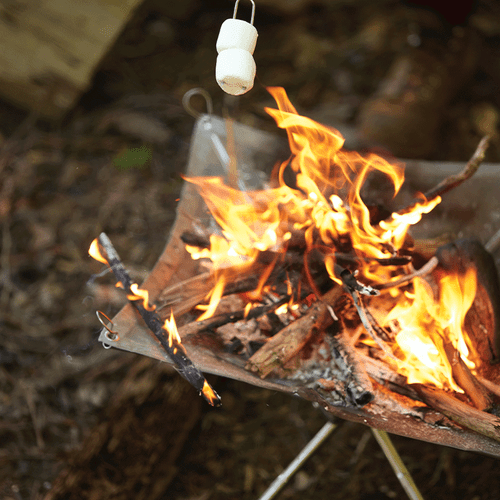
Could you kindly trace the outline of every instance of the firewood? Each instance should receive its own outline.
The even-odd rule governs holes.
[[[314,303],[306,314],[283,329],[273,337],[247,361],[246,369],[258,373],[261,378],[265,378],[275,369],[281,367],[295,357],[314,335],[317,332],[321,332],[328,326],[332,324],[334,320],[330,311],[332,306],[341,295],[343,291],[341,287],[336,286],[324,295],[321,300]]]
[[[419,384],[412,384],[413,387],[428,406],[438,411],[460,425],[500,442],[500,418],[472,407],[449,394],[439,389]]]
[[[444,350],[452,369],[452,374],[455,381],[463,390],[473,403],[478,410],[487,410],[491,408],[492,404],[492,399],[483,385],[476,379],[462,359],[460,354],[456,348],[454,348],[451,342],[445,341],[443,344]]]
[[[189,358],[182,344],[171,334],[167,340],[165,328],[154,307],[147,303],[147,298],[143,303],[138,295],[136,298],[130,298],[136,295],[132,288],[134,284],[124,267],[118,255],[111,242],[105,233],[101,233],[97,241],[104,251],[105,256],[100,252],[102,261],[107,263],[115,275],[117,280],[126,292],[130,302],[139,313],[151,332],[158,341],[169,357],[175,365],[178,373],[199,391],[211,405],[220,405],[220,398],[210,386],[203,375],[194,365]]]
[[[490,136],[485,136],[480,141],[474,153],[462,171],[456,175],[452,175],[446,178],[437,185],[424,193],[425,200],[429,201],[445,194],[454,188],[457,187],[474,175],[480,166],[484,159],[486,151],[489,145]],[[397,211],[397,214],[401,215],[409,212],[422,201],[417,201]]]
[[[369,377],[363,365],[348,338],[343,328],[339,334],[327,337],[335,363],[341,370],[345,378],[344,382],[346,393],[355,406],[364,406],[369,403],[374,399],[373,387]]]
[[[254,307],[246,314],[245,310],[228,313],[212,317],[202,321],[193,321],[179,328],[179,334],[182,340],[183,339],[191,335],[196,335],[206,331],[214,329],[227,324],[236,322],[245,319],[249,319],[256,318],[262,315],[267,314],[273,311],[290,300],[290,296],[285,296],[276,302],[263,306]]]

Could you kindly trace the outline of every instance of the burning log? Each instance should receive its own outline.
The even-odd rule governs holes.
[[[473,337],[480,359],[493,361],[500,359],[500,290],[495,263],[491,255],[478,241],[469,239],[467,240],[458,240],[443,246],[437,250],[436,255],[441,267],[448,272],[455,270],[462,274],[466,273],[470,269],[474,269],[477,277],[477,285],[475,306],[468,315],[474,315],[477,319],[473,321],[466,319],[469,334]],[[486,337],[483,332],[487,332]]]
[[[457,383],[464,391],[478,410],[489,410],[492,405],[492,399],[489,395],[486,389],[474,376],[463,360],[459,352],[448,340],[442,343],[452,369],[452,373],[454,378]]]
[[[497,441],[500,441],[500,418],[480,410],[474,408],[449,394],[435,388],[418,384],[412,386],[417,392],[428,406],[437,410],[462,426],[473,430],[485,436],[487,436]]]
[[[175,365],[179,374],[198,390],[212,406],[220,406],[220,398],[201,373],[193,364],[187,355],[180,341],[173,317],[171,322],[164,325],[155,311],[155,307],[150,305],[148,301],[148,295],[146,291],[142,291],[131,280],[110,240],[105,233],[101,233],[98,239],[94,241],[89,252],[97,260],[109,266],[121,287],[126,291],[129,300],[141,316],[148,327]],[[104,256],[100,249],[101,247],[104,251]]]
[[[327,336],[335,362],[345,376],[345,386],[347,395],[355,406],[361,407],[371,402],[375,397],[372,384],[362,363],[357,356],[354,348],[351,344],[350,340],[346,338],[344,329],[337,335]],[[322,381],[318,381],[326,388],[329,381]]]
[[[321,334],[334,320],[333,307],[336,301],[342,293],[341,287],[334,287],[318,301],[312,305],[308,312],[275,335],[258,351],[248,360],[246,368],[257,373],[263,378],[269,375],[273,370],[284,366],[300,352],[307,343],[313,339],[315,335]]]

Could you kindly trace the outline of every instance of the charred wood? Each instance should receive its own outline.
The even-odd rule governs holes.
[[[492,405],[492,399],[485,388],[475,377],[464,362],[458,350],[454,348],[451,342],[445,341],[443,344],[444,350],[451,366],[453,378],[457,384],[461,387],[477,409],[484,411],[490,409]]]
[[[345,330],[342,329],[340,333],[336,335],[328,335],[327,340],[335,363],[342,373],[345,378],[344,383],[347,396],[355,406],[361,407],[371,402],[374,398],[373,387],[370,379],[348,338],[346,338]]]
[[[249,359],[246,368],[253,372],[258,373],[260,377],[264,378],[277,368],[281,368],[299,353],[304,346],[313,338],[316,333],[324,331],[324,329],[333,323],[334,319],[332,314],[334,305],[336,301],[342,294],[342,288],[337,286],[324,295],[321,300],[314,303],[305,315],[293,322],[271,338],[266,344]]]
[[[219,406],[220,402],[220,398],[210,386],[200,371],[196,368],[187,355],[183,346],[176,341],[174,342],[170,341],[166,338],[163,323],[153,307],[148,304],[144,304],[139,300],[134,300],[130,299],[130,302],[139,313],[151,332],[160,344],[175,365],[178,372],[184,378],[204,396],[210,404]],[[133,283],[111,242],[105,233],[101,233],[97,241],[104,251],[109,266],[129,297],[135,295],[131,288]],[[213,399],[205,394],[205,390],[207,386],[213,395]]]
[[[420,384],[413,384],[412,387],[417,391],[423,402],[432,408],[438,411],[463,427],[470,429],[500,442],[500,418],[472,407],[449,394],[441,390]]]

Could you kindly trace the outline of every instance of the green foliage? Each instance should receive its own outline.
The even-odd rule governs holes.
[[[141,169],[147,166],[150,161],[152,157],[152,151],[150,147],[144,145],[137,148],[129,148],[118,154],[113,160],[114,165],[121,170],[127,170],[132,168]]]

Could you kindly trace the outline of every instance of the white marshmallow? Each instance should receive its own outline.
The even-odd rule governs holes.
[[[253,87],[256,70],[255,62],[252,55],[249,51],[239,48],[232,48],[220,52],[217,58],[216,67],[216,79],[220,87],[227,93],[233,95],[240,95],[245,93]]]
[[[251,24],[245,21],[232,18],[234,19],[228,19],[222,24],[216,44],[216,49],[219,54],[223,51],[229,49],[237,48],[245,50],[253,54],[257,41],[258,33],[255,27]]]

